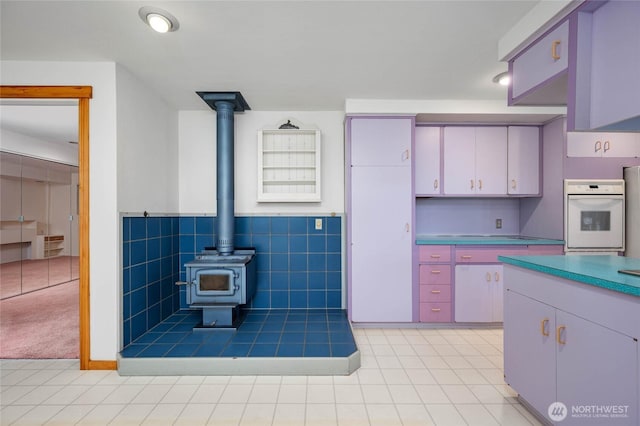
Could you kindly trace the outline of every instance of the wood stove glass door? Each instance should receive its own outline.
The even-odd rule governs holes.
[[[199,296],[214,296],[233,295],[237,289],[235,282],[236,273],[233,269],[221,268],[216,269],[209,269],[201,270],[196,273],[196,278],[195,282],[196,288],[196,294]]]

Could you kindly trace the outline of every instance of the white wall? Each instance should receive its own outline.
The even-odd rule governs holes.
[[[178,113],[174,110],[157,94],[148,89],[145,85],[122,66],[116,65],[117,114],[118,166],[118,211],[123,212],[133,212],[174,213],[178,212]]]
[[[3,151],[57,162],[72,165],[78,165],[78,151],[77,146],[73,145],[64,146],[60,144],[56,144],[36,138],[4,129],[0,129],[0,149]]]
[[[262,214],[266,215],[283,214],[329,214],[333,212],[339,214],[344,212],[344,112],[340,111],[295,112],[271,111],[247,111],[235,114],[235,210],[238,215]],[[321,130],[322,188],[322,203],[257,203],[257,136],[260,129],[274,126],[283,120],[292,118],[306,125],[315,125]],[[181,214],[216,214],[216,113],[212,110],[206,111],[179,111],[179,210]]]
[[[118,313],[120,290],[120,254],[119,217],[117,207],[117,176],[116,65],[111,62],[46,62],[24,61],[1,61],[0,66],[0,82],[4,85],[84,85],[93,87],[93,98],[90,103],[90,293],[91,312],[90,321],[91,346],[90,357],[94,360],[115,360],[119,348],[118,331],[120,319]]]

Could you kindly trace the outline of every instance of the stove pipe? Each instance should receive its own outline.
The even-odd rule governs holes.
[[[217,187],[217,240],[216,249],[220,255],[232,255],[234,251],[234,112],[250,109],[240,92],[196,92],[217,113],[217,169],[216,173]]]

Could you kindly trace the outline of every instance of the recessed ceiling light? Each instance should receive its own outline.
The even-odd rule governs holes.
[[[179,26],[178,20],[170,13],[162,9],[154,7],[143,7],[139,9],[139,15],[141,19],[155,31],[161,33],[172,32],[178,30]]]
[[[510,84],[511,80],[510,74],[507,72],[502,72],[494,77],[492,80],[495,83],[499,84],[503,86],[507,86]]]

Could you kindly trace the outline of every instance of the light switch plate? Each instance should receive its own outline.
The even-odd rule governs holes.
[[[315,221],[315,229],[318,230],[322,230],[323,223],[321,218],[316,218]]]

